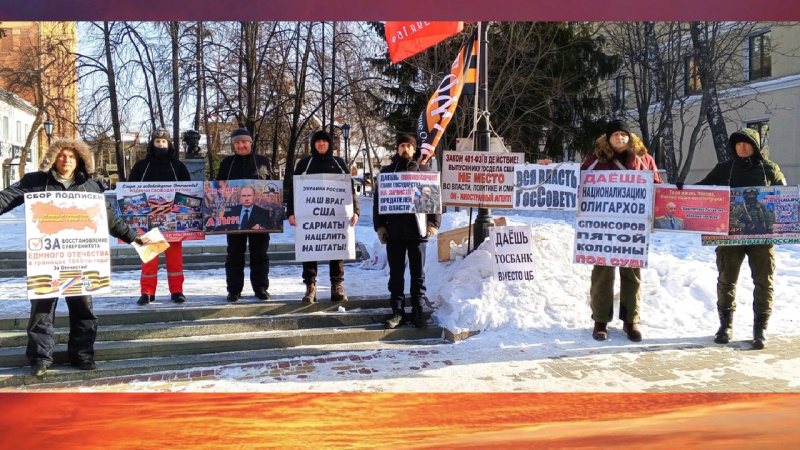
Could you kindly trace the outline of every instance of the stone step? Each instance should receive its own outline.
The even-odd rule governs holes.
[[[68,365],[54,365],[49,368],[45,377],[41,379],[28,375],[28,367],[0,368],[0,388],[12,388],[25,385],[36,385],[46,389],[50,383],[79,383],[93,380],[104,379],[117,384],[137,380],[210,376],[215,373],[214,367],[243,363],[266,364],[277,359],[306,358],[314,358],[313,363],[340,361],[344,363],[359,355],[342,355],[341,351],[357,352],[423,348],[447,343],[439,338],[425,339],[418,339],[417,330],[411,328],[394,330],[393,336],[399,338],[404,335],[410,338],[390,341],[367,342],[333,345],[322,345],[309,347],[276,348],[191,355],[114,360],[101,362],[94,371],[82,371]],[[297,359],[286,363],[288,367],[305,362]],[[171,373],[184,370],[188,372],[180,373]]]
[[[120,298],[94,298],[94,313],[98,318],[101,331],[104,326],[123,325],[133,325],[157,323],[178,322],[285,315],[305,313],[312,314],[335,312],[341,307],[348,311],[388,308],[389,300],[384,296],[349,296],[349,301],[340,303],[321,301],[310,304],[303,304],[300,300],[268,301],[227,303],[225,297],[213,296],[192,296],[191,301],[180,305],[169,302],[159,305],[136,306],[132,298],[130,309],[102,310],[103,301],[114,301]],[[0,331],[26,330],[28,320],[27,316],[0,316]],[[63,305],[56,311],[55,328],[68,328],[68,314]]]
[[[362,326],[383,323],[391,312],[390,308],[361,310],[350,312],[306,313],[211,319],[100,326],[98,330],[97,341],[146,340],[151,339],[202,336],[269,331],[282,331],[304,329]],[[0,331],[0,348],[25,347],[27,340],[26,330]],[[68,340],[69,327],[55,329],[55,344],[66,344]],[[0,366],[4,365],[0,357]]]
[[[383,323],[358,326],[312,329],[283,330],[250,332],[183,337],[112,341],[99,341],[95,343],[95,360],[100,364],[107,361],[142,358],[182,356],[238,351],[272,349],[319,345],[334,345],[361,342],[404,340],[443,339],[444,333],[442,328],[432,325],[422,330],[407,326],[389,330],[384,328]],[[0,348],[0,368],[28,367],[29,363],[24,353],[24,347]],[[68,360],[66,344],[57,344],[53,352],[54,364],[68,365]]]
[[[226,246],[184,246],[183,251],[184,270],[189,271],[224,267],[226,252]],[[7,277],[15,277],[26,276],[26,256],[24,251],[0,251],[0,273]],[[118,272],[130,270],[139,270],[141,266],[141,261],[133,248],[129,247],[111,249],[111,272]],[[275,265],[292,264],[302,264],[295,260],[296,256],[294,249],[294,244],[287,244],[270,244],[269,253],[270,263]],[[356,259],[346,262],[356,262],[361,260],[360,246],[356,246]],[[160,255],[160,264],[165,265],[165,257]],[[249,259],[249,251],[245,257]]]

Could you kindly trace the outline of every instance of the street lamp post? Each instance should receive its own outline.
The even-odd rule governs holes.
[[[344,139],[345,143],[344,159],[346,164],[350,164],[348,162],[349,139],[350,130],[350,126],[349,124],[345,122],[341,127],[342,135]]]
[[[47,136],[48,140],[48,148],[51,144],[51,138],[53,130],[53,122],[48,119],[50,118],[47,118],[44,122],[43,124],[44,130]]]

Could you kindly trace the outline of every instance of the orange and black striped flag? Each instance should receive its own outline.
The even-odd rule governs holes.
[[[465,79],[465,84],[461,95],[468,95],[472,96],[476,95],[476,91],[477,67],[478,59],[477,55],[479,42],[477,38],[472,41],[471,54]]]
[[[450,74],[445,76],[428,102],[426,108],[417,120],[417,136],[421,152],[420,164],[427,164],[452,117],[456,109],[459,99],[462,95],[471,62],[474,57],[473,53],[477,44],[477,29],[462,47],[452,65]]]

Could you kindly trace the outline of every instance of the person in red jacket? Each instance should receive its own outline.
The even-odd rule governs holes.
[[[159,128],[148,145],[146,157],[134,164],[128,179],[131,182],[170,181],[191,181],[191,177],[186,167],[178,158],[178,153],[172,143],[170,133],[164,128]],[[186,298],[183,292],[183,285],[184,279],[181,241],[172,241],[165,252],[167,279],[172,301],[176,303],[184,303]],[[146,305],[155,300],[159,259],[156,257],[146,263],[141,263],[141,275],[140,279],[141,295],[137,301],[138,305]]]
[[[655,161],[648,153],[644,143],[633,133],[624,121],[615,120],[608,123],[605,134],[597,139],[593,155],[588,156],[581,166],[581,170],[643,170],[654,172],[654,183],[662,183]],[[608,339],[607,324],[612,320],[615,276],[615,267],[595,265],[592,272],[590,293],[592,316],[595,323],[592,335],[594,339],[602,341]],[[620,290],[620,306],[619,317],[624,323],[623,330],[631,341],[637,342],[643,339],[637,325],[639,318],[639,303],[642,295],[641,282],[641,269],[619,267],[621,281]]]

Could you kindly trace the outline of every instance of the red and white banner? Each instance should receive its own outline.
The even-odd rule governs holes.
[[[395,64],[441,42],[447,38],[463,31],[463,22],[431,22],[425,21],[403,22],[394,22],[390,21],[385,23],[385,34],[391,59]]]
[[[434,153],[435,149],[455,111],[465,83],[468,68],[473,57],[477,41],[477,29],[470,38],[462,47],[451,67],[451,73],[445,76],[428,102],[426,108],[420,116],[417,122],[417,133],[421,155],[420,163],[425,165]]]

